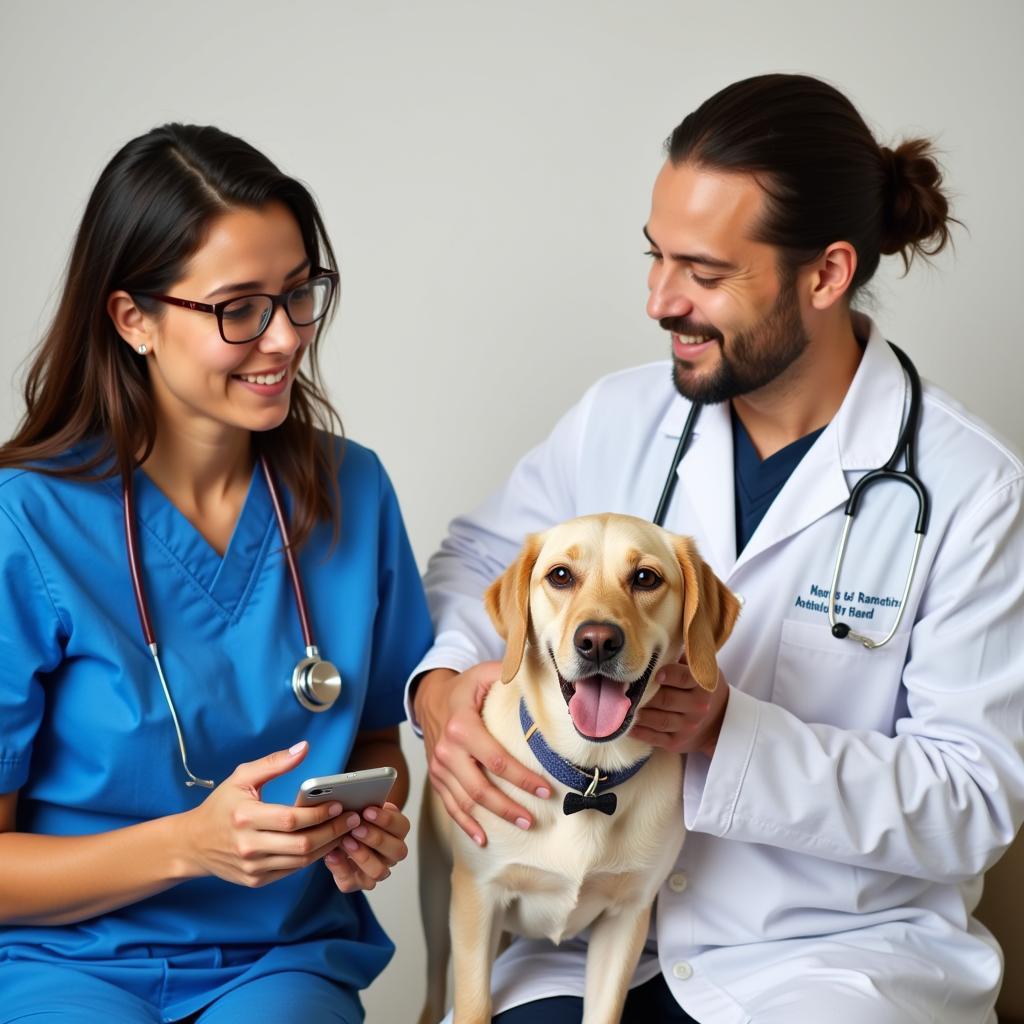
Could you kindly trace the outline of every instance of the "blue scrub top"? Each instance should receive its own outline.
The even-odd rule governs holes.
[[[144,583],[164,668],[180,716],[193,772],[221,783],[237,766],[307,738],[311,751],[297,770],[264,786],[263,800],[291,804],[302,779],[344,770],[358,731],[392,726],[402,720],[404,681],[432,643],[432,631],[418,572],[391,483],[373,452],[347,440],[339,476],[342,510],[341,538],[332,550],[330,524],[319,524],[299,554],[300,569],[320,654],[337,664],[344,682],[338,704],[317,715],[301,708],[290,690],[291,671],[305,648],[268,489],[258,466],[227,552],[222,559],[141,469],[134,477],[137,526]],[[17,828],[30,833],[64,835],[99,833],[187,810],[202,802],[208,791],[186,788],[172,722],[138,619],[128,566],[118,477],[86,484],[23,470],[2,470],[0,488],[0,793],[20,790]],[[361,990],[384,968],[394,950],[361,894],[342,895],[324,865],[319,863],[258,890],[210,878],[194,880],[100,917],[65,926],[0,926],[0,963],[25,960],[79,967],[131,988],[163,1009],[167,1019],[188,1014],[248,978],[280,970],[312,971]]]

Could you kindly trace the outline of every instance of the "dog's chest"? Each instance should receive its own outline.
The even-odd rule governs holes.
[[[585,930],[604,912],[620,905],[641,903],[645,880],[640,873],[591,873],[581,880],[538,867],[514,865],[508,867],[495,882],[500,891],[500,901],[504,908],[503,930],[531,938],[546,938],[556,944]]]
[[[604,912],[646,907],[653,901],[661,879],[670,871],[682,842],[683,830],[677,802],[661,797],[652,802],[665,805],[656,809],[648,805],[641,816],[630,813],[629,803],[610,817],[591,810],[565,816],[552,800],[537,817],[536,827],[528,833],[496,835],[486,879],[496,902],[503,908],[505,929],[522,936],[548,939],[556,943],[583,932]]]

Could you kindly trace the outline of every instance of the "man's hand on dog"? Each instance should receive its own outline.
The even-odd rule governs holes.
[[[715,690],[705,691],[693,678],[684,659],[679,663],[665,666],[658,671],[656,678],[661,687],[651,701],[639,711],[630,735],[643,742],[664,748],[675,753],[703,753],[710,758],[714,753],[727,706],[730,687],[720,674]]]
[[[423,731],[431,781],[451,817],[468,836],[481,846],[486,844],[485,832],[473,815],[474,808],[482,807],[524,829],[532,827],[532,816],[525,808],[511,800],[487,778],[484,769],[531,794],[544,798],[551,795],[550,783],[511,757],[494,739],[483,724],[481,712],[485,696],[500,674],[500,662],[484,662],[460,674],[443,668],[426,673],[419,683],[415,698],[415,712]]]

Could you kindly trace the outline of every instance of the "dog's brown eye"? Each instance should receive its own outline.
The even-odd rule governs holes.
[[[632,584],[635,589],[650,591],[655,589],[662,584],[662,578],[650,569],[642,568],[636,571],[633,577]]]
[[[570,571],[565,566],[557,566],[548,573],[546,578],[551,585],[557,588],[565,588],[569,587],[573,584],[574,579]]]

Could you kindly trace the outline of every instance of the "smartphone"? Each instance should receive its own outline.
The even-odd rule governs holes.
[[[392,766],[312,778],[301,783],[296,800],[296,806],[310,806],[337,801],[343,806],[344,811],[360,811],[369,806],[381,807],[386,800],[397,777],[397,771]]]

